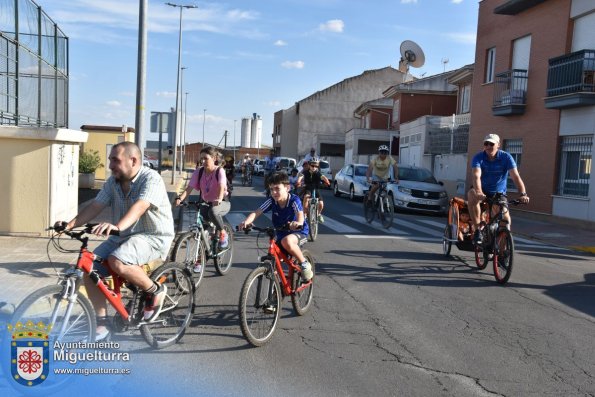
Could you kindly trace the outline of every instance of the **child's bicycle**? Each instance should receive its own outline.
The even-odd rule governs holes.
[[[241,332],[252,346],[261,346],[268,342],[274,334],[280,315],[282,298],[290,296],[293,307],[297,315],[304,315],[309,309],[312,303],[313,293],[313,278],[307,282],[303,282],[301,278],[301,268],[294,258],[285,251],[275,240],[275,232],[279,230],[288,230],[287,226],[277,229],[273,227],[261,228],[252,225],[244,230],[246,234],[252,229],[268,234],[269,240],[268,254],[260,258],[261,265],[251,272],[244,282],[241,291],[239,303],[239,312]],[[310,251],[302,250],[303,255],[311,263],[313,274],[315,269],[314,261]],[[307,239],[300,239],[300,246],[306,243]],[[283,268],[282,263],[287,264],[287,272]]]
[[[61,252],[79,252],[77,263],[63,273],[59,274],[60,280],[58,284],[44,287],[27,296],[16,309],[11,320],[11,324],[30,322],[36,324],[41,323],[52,326],[49,338],[53,343],[79,342],[86,343],[95,341],[97,322],[96,313],[89,299],[81,289],[84,273],[88,274],[97,287],[116,311],[111,325],[113,330],[120,332],[139,328],[144,339],[152,347],[158,349],[173,345],[182,338],[189,324],[194,312],[195,291],[190,273],[181,264],[165,263],[153,270],[149,277],[154,281],[167,286],[167,292],[161,312],[157,318],[149,322],[143,320],[145,293],[110,270],[113,286],[109,287],[109,280],[101,276],[93,266],[94,261],[102,261],[107,269],[106,259],[97,256],[87,249],[89,237],[94,224],[87,224],[83,229],[67,230],[61,227],[50,227],[54,232],[49,241]],[[62,248],[59,237],[62,233],[81,242],[80,249],[76,250]]]
[[[231,225],[225,220],[224,229],[228,236],[228,246],[224,249],[219,248],[219,234],[215,232],[215,227],[213,223],[204,219],[201,213],[201,208],[208,208],[209,204],[202,201],[191,201],[187,202],[182,202],[180,208],[191,206],[196,209],[196,216],[193,220],[193,223],[188,231],[177,236],[170,257],[172,262],[182,262],[191,273],[194,280],[194,285],[197,289],[203,277],[204,269],[208,259],[212,259],[216,270],[219,275],[226,275],[231,270],[233,255],[233,230]]]

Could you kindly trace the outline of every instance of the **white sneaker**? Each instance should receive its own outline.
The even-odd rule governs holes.
[[[302,281],[307,282],[311,280],[313,276],[313,273],[311,264],[306,260],[305,262],[301,263],[302,274],[301,272]]]
[[[193,272],[196,273],[200,273],[202,269],[202,264],[199,262],[197,262],[193,267]]]

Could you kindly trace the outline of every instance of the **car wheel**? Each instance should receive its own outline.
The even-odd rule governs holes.
[[[338,188],[338,186],[336,182],[334,184],[334,196],[339,197],[341,194]]]
[[[352,184],[350,187],[349,197],[351,201],[355,201],[356,200],[354,187]]]

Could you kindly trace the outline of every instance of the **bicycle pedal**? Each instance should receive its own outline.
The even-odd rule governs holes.
[[[273,306],[267,305],[269,306],[263,306],[263,311],[268,314],[275,314],[276,310],[277,309]]]

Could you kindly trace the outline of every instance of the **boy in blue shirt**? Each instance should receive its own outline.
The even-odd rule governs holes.
[[[311,264],[304,257],[298,243],[300,239],[308,235],[308,226],[305,221],[303,209],[301,201],[298,196],[289,192],[290,187],[288,175],[283,172],[277,172],[272,174],[269,180],[269,186],[271,197],[267,198],[259,208],[247,216],[245,220],[237,227],[241,230],[252,224],[256,218],[268,211],[272,211],[272,221],[275,228],[280,228],[288,224],[290,230],[284,231],[277,231],[276,240],[286,251],[300,262],[302,270],[302,281],[309,281],[313,276]]]

